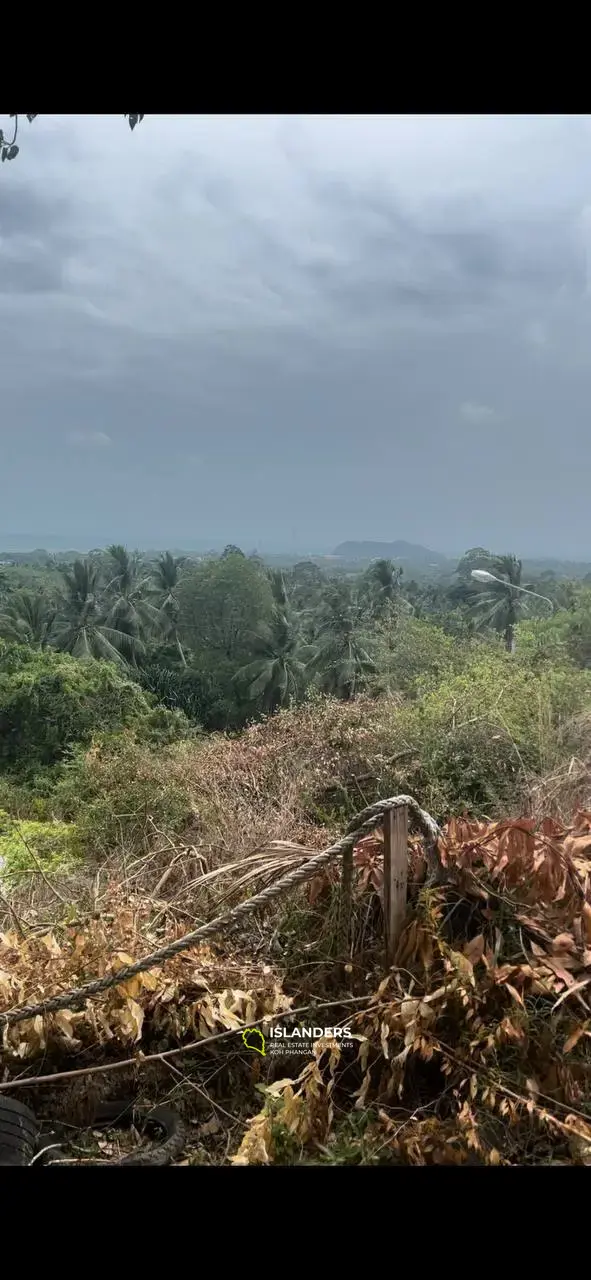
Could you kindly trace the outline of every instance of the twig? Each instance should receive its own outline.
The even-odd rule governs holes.
[[[177,855],[170,863],[158,881],[152,892],[152,896],[157,899],[165,885],[171,876],[178,860],[182,855],[182,853]]]
[[[5,907],[14,924],[16,930],[22,942],[26,936],[23,923],[10,903],[1,893],[0,896],[0,901]]]
[[[556,1124],[572,1136],[573,1130],[548,1111],[538,1105],[533,1098],[527,1098],[502,1083],[490,1068],[471,1059],[467,1061],[456,1056],[453,1051],[435,1036],[436,1044],[443,1055],[456,1065],[469,1072],[475,1074],[479,1072],[490,1080],[495,1090],[500,1091],[525,1106],[532,1102],[536,1112],[542,1115],[546,1114],[552,1123]],[[588,1126],[590,1119],[589,1115],[567,1104],[540,1092],[536,1096],[545,1100],[552,1105],[565,1111],[569,1114],[582,1119]]]
[[[245,1129],[248,1128],[247,1122],[233,1115],[222,1106],[211,1098],[205,1089],[199,1086],[180,1071],[172,1064],[167,1061],[166,1065],[178,1080],[178,1084],[184,1084],[188,1085],[203,1098],[215,1110],[220,1112],[234,1123],[242,1125]]]

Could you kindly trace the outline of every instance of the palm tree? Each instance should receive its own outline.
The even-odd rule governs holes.
[[[382,618],[388,613],[395,615],[400,613],[413,614],[414,610],[412,604],[402,593],[402,587],[403,567],[397,567],[391,559],[382,558],[374,561],[370,566],[365,575],[364,586],[369,605],[370,616],[374,618]]]
[[[373,562],[367,572],[367,579],[373,599],[375,613],[382,612],[387,604],[392,602],[399,595],[403,569],[397,568],[391,559],[382,558]]]
[[[288,597],[286,583],[282,569],[267,569],[267,575],[271,588],[275,608],[285,612],[288,608]]]
[[[175,557],[170,551],[163,552],[151,568],[155,587],[162,597],[162,603],[166,603],[167,599],[174,597],[174,593],[179,581],[182,568],[186,561],[184,556]]]
[[[146,598],[151,585],[151,578],[149,572],[144,572],[141,557],[137,552],[130,554],[122,544],[112,544],[107,549],[107,564],[106,568],[109,578],[105,588],[105,596],[108,603],[108,609],[105,620],[106,625],[127,634],[139,642],[149,631],[155,630],[158,625],[158,611]]]
[[[300,693],[304,683],[306,666],[301,657],[301,639],[296,623],[286,610],[276,607],[270,622],[261,624],[252,635],[254,658],[237,672],[235,678],[236,682],[246,684],[247,696],[254,701],[260,698],[263,710],[271,714],[283,706],[289,705]]]
[[[153,591],[158,603],[159,624],[167,640],[171,641],[176,645],[182,664],[186,666],[186,656],[178,632],[178,623],[179,609],[176,591],[186,557],[176,557],[166,550],[159,558],[152,567]]]
[[[106,659],[121,664],[134,663],[142,648],[141,642],[127,631],[109,624],[105,616],[105,607],[99,566],[88,560],[78,560],[68,569],[62,570],[65,592],[56,630],[55,643],[57,648],[78,658],[93,657]]]
[[[308,663],[308,670],[319,677],[320,686],[324,692],[334,694],[346,701],[352,699],[364,684],[368,676],[376,670],[368,648],[368,641],[360,626],[360,611],[347,583],[335,583],[326,592],[318,618],[312,654]]]
[[[44,592],[23,589],[12,594],[5,603],[0,618],[0,634],[5,638],[43,650],[50,643],[57,613],[56,607]]]
[[[511,554],[493,557],[490,561],[490,572],[503,581],[491,581],[482,588],[475,588],[472,598],[473,602],[472,609],[479,627],[490,626],[503,635],[506,650],[512,654],[515,646],[514,627],[529,607],[528,597],[516,589],[527,584],[521,584],[522,562]]]

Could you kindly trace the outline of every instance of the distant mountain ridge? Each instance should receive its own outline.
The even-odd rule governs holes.
[[[376,559],[392,559],[402,563],[406,561],[414,564],[447,566],[450,562],[447,556],[419,544],[412,544],[403,540],[397,540],[392,542],[354,541],[347,541],[339,544],[332,554],[348,561],[366,561]]]

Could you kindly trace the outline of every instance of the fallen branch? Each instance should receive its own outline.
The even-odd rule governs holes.
[[[305,1006],[275,1014],[266,1014],[258,1019],[170,1050],[148,1055],[143,1055],[97,1066],[77,1069],[34,1077],[29,1077],[0,1083],[0,1091],[8,1091],[58,1082],[98,1074],[103,1074],[129,1067],[139,1068],[153,1062],[162,1061],[184,1054],[189,1053],[261,1025],[266,1022],[272,1023],[282,1018],[299,1016],[312,1010],[316,1012],[320,1010],[354,1004],[361,1004],[372,998],[365,995],[358,997],[346,997],[318,1004],[313,1002]]]

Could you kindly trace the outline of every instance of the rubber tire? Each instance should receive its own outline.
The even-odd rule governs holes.
[[[39,1125],[33,1112],[23,1104],[9,1098],[0,1098],[0,1166],[26,1166],[30,1164],[37,1148]]]

